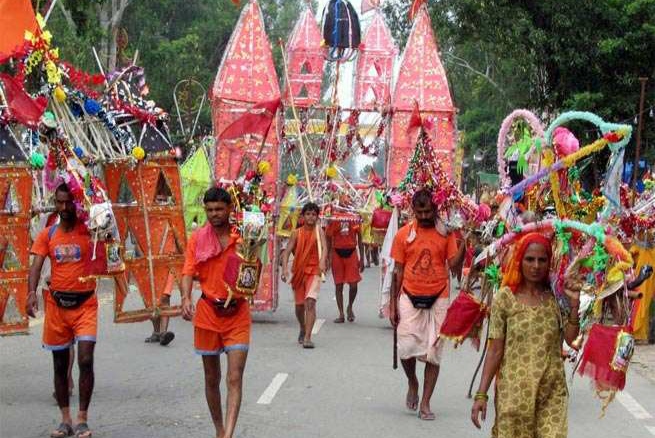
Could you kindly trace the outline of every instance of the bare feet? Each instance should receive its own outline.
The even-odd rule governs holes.
[[[349,307],[347,310],[347,320],[350,322],[354,322],[355,320],[355,316],[353,310],[352,312],[352,308]]]
[[[345,321],[345,317],[342,315],[338,317],[332,322],[339,324],[344,323]]]
[[[408,383],[408,390],[406,398],[406,407],[410,410],[415,412],[418,408],[419,401],[418,392],[418,380],[414,379],[413,382],[411,379]]]

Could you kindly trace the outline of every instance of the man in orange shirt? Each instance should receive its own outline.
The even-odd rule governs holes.
[[[409,387],[406,399],[406,406],[411,410],[418,410],[418,417],[424,420],[434,420],[435,417],[430,407],[430,400],[438,379],[441,348],[437,338],[447,310],[449,293],[449,272],[463,259],[464,245],[458,248],[454,234],[444,235],[437,230],[437,216],[431,193],[427,190],[420,190],[413,195],[412,203],[415,219],[399,230],[394,239],[391,255],[395,262],[394,277],[391,290],[390,319],[398,334],[398,354],[407,377]],[[419,384],[416,374],[416,359],[425,363],[423,392],[419,407]]]
[[[326,239],[321,227],[317,225],[320,209],[315,203],[309,202],[302,207],[301,214],[303,221],[303,225],[292,232],[288,243],[282,255],[282,281],[286,282],[290,278],[288,268],[288,261],[290,254],[294,253],[291,284],[294,294],[296,315],[300,328],[298,342],[308,349],[314,348],[314,344],[311,340],[311,334],[316,318],[316,302],[320,288],[321,276],[325,273],[327,256],[326,251]]]
[[[250,306],[244,298],[233,298],[228,302],[228,290],[223,277],[229,258],[235,256],[239,235],[232,232],[229,221],[233,206],[229,193],[222,188],[212,187],[204,195],[203,200],[208,223],[194,232],[189,239],[186,252],[182,283],[182,314],[185,320],[193,319],[194,331],[194,346],[197,354],[202,356],[205,381],[205,395],[215,428],[217,438],[233,438],[241,403],[243,374],[249,349],[251,324]],[[220,365],[219,356],[223,351],[227,356],[227,396],[225,424],[223,418],[220,393]],[[202,294],[195,307],[191,295],[194,276],[199,280]]]
[[[349,302],[347,308],[347,317],[349,322],[353,322],[355,318],[353,307],[358,290],[358,284],[361,280],[361,274],[364,270],[364,247],[359,224],[344,217],[343,221],[338,219],[331,221],[326,230],[328,261],[328,269],[331,269],[335,285],[335,293],[339,315],[333,322],[338,323],[344,323],[343,293],[344,283],[349,284]],[[356,251],[359,250],[359,257]]]
[[[54,382],[56,399],[62,415],[61,425],[50,435],[55,438],[69,436],[74,433],[78,436],[84,438],[92,436],[86,421],[94,383],[93,358],[97,332],[97,314],[98,304],[95,293],[96,285],[95,280],[82,281],[87,272],[87,262],[90,257],[90,249],[91,239],[87,228],[77,217],[72,193],[66,184],[62,184],[55,190],[55,207],[59,217],[59,223],[46,228],[39,233],[31,249],[33,257],[28,280],[29,290],[27,305],[27,313],[34,318],[38,300],[36,292],[45,258],[49,256],[51,263],[51,276],[50,291],[44,291],[45,320],[43,330],[43,348],[52,351],[54,364]],[[77,424],[73,430],[69,404],[68,370],[69,365],[70,347],[76,342],[78,343],[79,389],[79,410],[77,418]]]

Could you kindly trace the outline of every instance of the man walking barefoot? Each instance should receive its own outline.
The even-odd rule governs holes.
[[[438,380],[441,351],[441,344],[436,341],[447,310],[449,291],[449,278],[448,269],[457,265],[463,256],[463,246],[458,248],[454,235],[444,235],[437,230],[437,222],[436,209],[432,202],[432,194],[426,190],[420,190],[413,195],[412,203],[415,219],[400,229],[394,239],[391,255],[395,262],[390,309],[390,319],[393,326],[397,328],[398,340],[398,353],[408,381],[408,392],[406,398],[406,407],[411,410],[418,410],[418,417],[423,420],[434,420],[435,416],[430,407],[430,400]],[[425,362],[423,391],[419,406],[419,384],[416,374],[416,361]]]
[[[31,249],[33,257],[28,280],[29,290],[27,305],[27,312],[31,317],[35,316],[38,300],[36,291],[45,258],[49,256],[51,264],[50,291],[44,291],[45,318],[43,332],[43,347],[53,353],[55,394],[62,418],[60,425],[50,434],[52,438],[66,437],[75,434],[77,438],[91,438],[91,432],[87,424],[88,412],[94,385],[94,350],[97,332],[97,314],[98,304],[95,293],[96,285],[95,280],[80,281],[87,274],[86,265],[89,256],[91,238],[87,228],[77,217],[73,196],[67,184],[62,184],[55,190],[55,208],[59,216],[59,223],[46,228],[39,233]],[[76,342],[78,343],[79,391],[79,408],[76,425],[74,429],[69,404],[69,366],[71,347]]]
[[[203,199],[207,218],[207,224],[193,233],[188,242],[183,270],[182,289],[182,314],[185,320],[193,319],[194,331],[194,346],[197,354],[202,356],[205,384],[205,395],[215,428],[216,438],[233,438],[242,398],[242,382],[250,341],[251,319],[249,305],[244,298],[234,298],[227,302],[228,292],[223,276],[230,256],[235,254],[239,235],[231,231],[229,219],[233,206],[229,193],[223,189],[214,187],[206,191]],[[227,356],[227,374],[226,381],[227,391],[226,416],[224,422],[219,388],[221,375],[219,355],[224,352]],[[195,307],[191,296],[194,276],[198,278],[202,293]]]
[[[293,231],[286,248],[282,255],[282,281],[287,282],[289,279],[288,262],[290,254],[294,253],[291,284],[294,294],[296,315],[300,328],[298,342],[308,349],[314,348],[314,344],[311,340],[311,334],[316,318],[316,302],[320,288],[321,278],[326,269],[326,240],[323,232],[318,223],[320,209],[315,203],[309,202],[303,206],[301,213],[303,220],[303,226]]]
[[[358,290],[358,284],[361,280],[361,274],[364,270],[364,248],[359,225],[353,221],[336,219],[331,221],[326,231],[328,260],[328,270],[331,269],[335,286],[335,295],[339,314],[334,323],[345,323],[343,295],[344,284],[349,284],[349,300],[347,308],[347,320],[352,323],[355,319],[353,307]]]

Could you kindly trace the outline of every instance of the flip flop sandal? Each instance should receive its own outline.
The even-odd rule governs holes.
[[[158,343],[161,341],[161,337],[159,333],[153,333],[151,336],[146,338],[144,342],[147,343]]]
[[[303,344],[303,348],[306,349],[314,349],[315,347],[314,343],[310,341],[304,341]]]
[[[350,322],[354,322],[355,320],[355,316],[354,314],[350,314],[349,316],[348,314],[347,320]]]
[[[62,422],[50,435],[51,438],[59,438],[72,436],[74,434],[74,430],[70,424],[64,423]]]
[[[427,412],[427,413],[420,411],[418,413],[418,418],[424,421],[434,421],[435,419],[435,414],[431,412]]]
[[[301,344],[301,346],[304,342],[305,333],[304,332],[300,332],[298,338],[298,344]]]
[[[76,425],[75,430],[75,437],[78,438],[91,438],[92,434],[89,428],[87,423],[83,422],[85,423],[80,423]]]
[[[345,322],[345,318],[343,317],[339,317],[333,320],[334,323],[340,324]]]
[[[167,331],[160,335],[160,342],[159,340],[160,345],[165,346],[166,346],[171,343],[174,339],[175,338],[175,334],[173,332]]]

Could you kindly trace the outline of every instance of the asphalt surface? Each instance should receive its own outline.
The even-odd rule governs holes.
[[[282,287],[278,312],[256,315],[249,358],[246,370],[243,404],[236,435],[241,438],[388,437],[488,437],[493,420],[492,411],[482,431],[475,429],[468,420],[472,401],[465,398],[479,355],[469,345],[445,351],[441,374],[431,405],[438,419],[432,422],[422,422],[404,408],[406,384],[401,370],[392,370],[392,332],[386,321],[378,318],[377,303],[378,269],[372,268],[366,271],[356,307],[357,322],[338,325],[331,322],[336,315],[331,282],[324,283],[319,300],[319,318],[325,320],[314,340],[317,346],[316,350],[304,350],[296,344],[297,326],[293,312],[292,294],[286,286]],[[144,344],[143,340],[152,331],[149,323],[115,325],[112,321],[112,294],[101,292],[99,341],[96,350],[96,385],[88,421],[96,437],[213,437],[213,429],[204,397],[201,359],[192,352],[192,324],[179,319],[170,322],[177,339],[168,347]],[[42,326],[36,322],[30,336],[0,338],[0,438],[46,437],[60,420],[52,394],[52,361],[49,353],[40,348]],[[630,372],[626,391],[611,404],[604,418],[600,419],[601,403],[594,395],[588,380],[576,376],[570,389],[569,436],[579,438],[642,438],[655,436],[655,383],[636,372]],[[77,390],[71,406],[77,406]]]

